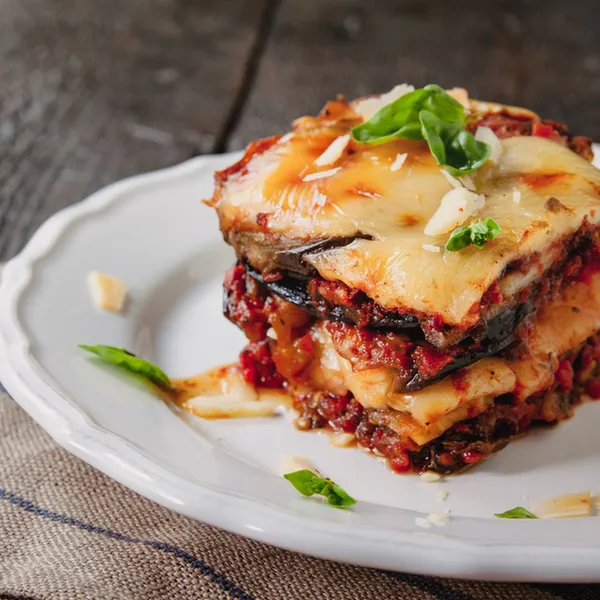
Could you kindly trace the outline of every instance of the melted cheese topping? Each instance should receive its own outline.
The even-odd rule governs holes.
[[[264,152],[252,156],[244,168],[228,176],[214,199],[223,230],[258,232],[280,236],[291,241],[369,234],[374,240],[358,239],[347,245],[305,257],[325,279],[342,281],[353,288],[360,289],[384,308],[436,313],[451,325],[469,325],[477,320],[477,306],[488,286],[498,279],[511,261],[539,252],[543,255],[552,244],[577,230],[586,218],[595,225],[600,219],[600,171],[575,153],[550,140],[537,137],[518,137],[502,140],[498,162],[485,164],[473,177],[477,193],[485,195],[485,206],[473,216],[474,220],[491,217],[502,227],[499,236],[482,249],[470,247],[458,252],[426,252],[423,244],[445,245],[448,235],[426,236],[423,229],[440,206],[441,199],[452,187],[423,141],[399,140],[375,146],[351,144],[335,164],[340,169],[324,178],[313,178],[326,168],[315,166],[315,161],[338,136],[346,134],[355,121],[345,119],[335,122],[306,118],[300,121],[293,137],[283,138]],[[565,208],[555,212],[545,209],[549,197],[557,198]],[[390,169],[399,154],[407,154],[403,167],[395,171]],[[526,282],[513,284],[511,291],[518,291]],[[516,190],[520,195],[520,203],[513,202]]]

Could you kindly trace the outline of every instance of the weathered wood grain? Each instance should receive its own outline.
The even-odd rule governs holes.
[[[473,96],[529,106],[545,116],[567,122],[575,132],[600,137],[600,37],[596,32],[597,4],[586,0],[505,0],[500,2],[424,0],[380,0],[370,3],[363,0],[282,0],[258,74],[257,81],[239,125],[230,141],[230,149],[240,148],[253,138],[287,130],[292,119],[300,115],[317,112],[326,100],[342,93],[349,97],[384,91],[401,82],[410,82],[419,85],[435,82],[448,87],[458,86],[467,87]]]
[[[0,259],[12,257],[44,219],[62,207],[80,199],[105,184],[125,176],[173,164],[197,154],[215,150],[242,88],[249,58],[256,43],[266,0],[203,2],[183,0],[1,0],[0,5]]]

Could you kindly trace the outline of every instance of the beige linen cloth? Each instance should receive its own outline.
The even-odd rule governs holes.
[[[558,598],[581,600],[600,598],[600,586],[505,584],[466,582],[386,572],[334,563],[281,550],[234,535],[186,518],[161,507],[123,487],[60,448],[31,418],[2,391],[0,395],[0,598],[48,600],[128,599],[279,600],[368,600],[407,599],[460,600],[501,599],[530,600]]]

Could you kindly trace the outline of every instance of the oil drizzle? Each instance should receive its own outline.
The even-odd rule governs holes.
[[[282,389],[256,388],[247,383],[242,376],[236,363],[217,367],[191,377],[171,380],[173,391],[171,398],[178,406],[202,418],[209,419],[273,416],[281,413],[283,408],[290,406],[290,398]]]

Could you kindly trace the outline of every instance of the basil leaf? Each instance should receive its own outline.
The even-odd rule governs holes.
[[[450,141],[447,147],[447,159],[445,162],[446,169],[454,176],[459,176],[471,173],[482,166],[490,157],[492,152],[491,146],[487,143],[476,140],[472,134],[466,130],[462,130]]]
[[[79,345],[79,348],[95,354],[108,363],[121,367],[133,373],[140,375],[151,382],[167,388],[171,387],[170,379],[160,368],[147,361],[140,358],[124,349],[109,346],[99,345]]]
[[[339,486],[329,479],[320,477],[309,469],[304,469],[294,472],[285,474],[284,477],[291,482],[298,492],[305,496],[320,495],[327,498],[328,504],[338,507],[348,507],[353,505],[357,502]]]
[[[355,141],[368,144],[379,144],[398,138],[426,140],[439,165],[444,166],[452,175],[463,175],[471,173],[483,165],[491,156],[491,146],[483,142],[477,141],[472,134],[464,129],[466,121],[464,107],[437,85],[431,84],[407,94],[380,109],[371,119],[353,128],[351,134]]]
[[[499,233],[501,228],[492,218],[488,217],[483,221],[476,222],[469,225],[460,227],[452,232],[445,248],[450,251],[458,251],[464,249],[472,244],[481,249],[488,241],[493,240]]]
[[[419,116],[423,137],[427,142],[432,153],[440,165],[446,165],[448,161],[447,158],[447,149],[453,140],[461,131],[463,126],[462,122],[446,122],[437,117],[434,113],[427,111],[422,111]]]
[[[501,513],[496,513],[494,516],[498,518],[509,519],[539,519],[525,508],[521,507],[516,507]]]

